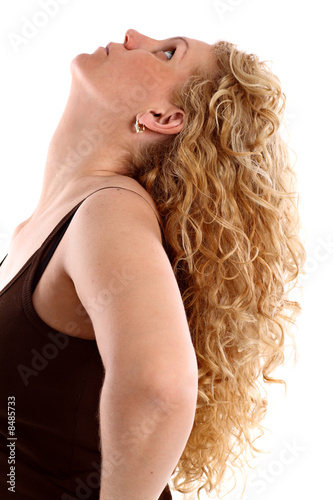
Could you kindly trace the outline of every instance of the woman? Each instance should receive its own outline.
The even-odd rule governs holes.
[[[226,42],[210,45],[193,39],[175,38],[158,42],[129,29],[122,44],[113,43],[92,53],[78,55],[71,64],[72,84],[67,105],[49,147],[41,197],[34,213],[14,231],[10,250],[1,267],[0,324],[2,378],[1,387],[1,471],[1,496],[9,499],[14,487],[20,499],[74,499],[152,500],[172,498],[166,485],[173,475],[173,485],[180,492],[219,489],[228,465],[236,466],[243,450],[254,447],[253,429],[259,429],[267,405],[256,383],[275,381],[269,373],[282,362],[286,325],[300,310],[299,304],[287,299],[287,287],[295,281],[304,261],[304,251],[298,236],[298,218],[292,186],[293,176],[285,146],[278,133],[284,102],[278,79],[254,56],[245,54]]]

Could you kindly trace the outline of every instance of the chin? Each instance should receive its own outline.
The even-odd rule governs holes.
[[[90,55],[86,53],[82,53],[80,54],[79,54],[71,61],[70,65],[70,69],[72,76],[74,72],[81,71],[88,65],[89,61]]]

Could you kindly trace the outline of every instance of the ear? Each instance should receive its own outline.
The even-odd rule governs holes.
[[[155,111],[151,111],[141,114],[137,116],[139,123],[145,125],[146,129],[162,134],[169,135],[180,133],[184,126],[185,116],[185,112],[178,108],[173,108],[164,113],[159,113]]]

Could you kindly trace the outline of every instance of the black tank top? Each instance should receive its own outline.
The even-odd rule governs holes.
[[[70,500],[79,499],[98,500],[101,462],[98,413],[100,393],[104,377],[104,369],[96,342],[67,335],[54,330],[41,320],[33,307],[32,296],[40,278],[77,210],[84,199],[62,219],[40,247],[0,293],[0,446],[0,500],[16,498],[20,500]],[[166,489],[160,498],[172,498]]]

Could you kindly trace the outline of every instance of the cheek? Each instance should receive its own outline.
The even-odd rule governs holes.
[[[151,55],[141,55],[139,56],[133,52],[132,57],[128,57],[123,63],[123,68],[125,68],[124,80],[129,79],[129,82],[132,87],[140,88],[142,93],[149,92],[160,89],[162,90],[167,88],[172,77],[171,70],[168,66]]]
[[[161,65],[147,64],[144,61],[136,59],[131,61],[130,59],[125,62],[123,61],[116,65],[116,61],[109,61],[108,70],[108,77],[103,80],[108,81],[119,97],[130,106],[142,106],[150,102],[156,96],[166,92],[168,87],[168,83],[170,79],[170,71]]]

